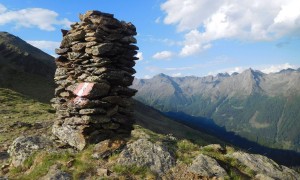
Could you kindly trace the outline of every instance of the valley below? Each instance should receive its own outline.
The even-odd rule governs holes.
[[[227,74],[219,74],[215,76],[196,77],[192,76],[188,77],[171,77],[164,74],[160,74],[150,79],[136,79],[132,87],[138,89],[138,94],[134,97],[138,100],[163,112],[178,121],[197,129],[205,130],[220,137],[230,142],[234,142],[238,145],[249,144],[244,149],[255,149],[254,144],[263,146],[274,149],[300,152],[300,136],[299,132],[300,126],[300,100],[299,87],[300,81],[300,71],[292,69],[283,70],[277,73],[265,74],[259,71],[249,69],[239,74],[235,73],[231,75]],[[269,152],[263,152],[259,152],[269,154]]]

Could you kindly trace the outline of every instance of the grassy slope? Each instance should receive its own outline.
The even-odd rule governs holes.
[[[0,122],[1,126],[0,127],[0,146],[7,143],[9,144],[11,141],[22,134],[30,134],[37,133],[30,128],[23,127],[19,128],[15,126],[12,126],[16,121],[29,123],[33,125],[36,123],[44,124],[53,121],[54,117],[54,112],[52,108],[49,104],[45,104],[31,99],[23,95],[8,89],[0,88]],[[44,129],[39,129],[42,130]]]
[[[209,135],[193,129],[189,127],[179,123],[163,115],[163,114],[149,106],[145,105],[138,101],[135,101],[135,113],[136,123],[141,126],[147,129],[149,129],[157,133],[166,134],[173,134],[175,137],[180,138],[185,138],[190,140],[200,145],[204,145],[214,143],[224,144],[225,143],[215,137]]]
[[[2,77],[0,78],[0,88],[8,88],[25,95],[31,98],[41,102],[48,103],[53,96],[54,92],[54,82],[52,82],[45,78],[41,76],[28,73],[14,70],[13,69],[9,69],[0,65],[0,73]],[[1,79],[6,79],[4,80],[1,81]]]

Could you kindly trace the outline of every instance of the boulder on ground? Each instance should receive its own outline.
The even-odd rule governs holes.
[[[231,154],[225,155],[231,158],[237,159],[238,163],[245,166],[249,168],[256,174],[262,174],[271,178],[285,180],[289,180],[293,179],[296,180],[300,180],[300,174],[293,170],[284,166],[278,164],[272,160],[264,156],[256,154],[250,154],[240,151]]]
[[[71,180],[73,179],[71,175],[70,174],[59,169],[59,165],[55,165],[51,166],[48,172],[45,176],[40,179],[42,180]]]
[[[214,177],[219,178],[223,178],[227,176],[228,176],[225,170],[220,166],[216,160],[206,155],[202,154],[201,154],[197,156],[192,163],[188,168],[188,171],[193,173],[198,174],[202,177],[208,178],[212,178]]]
[[[121,164],[122,165],[129,165],[127,166],[133,165],[149,167],[151,171],[152,171],[160,175],[166,173],[169,169],[175,165],[175,160],[174,158],[169,151],[165,147],[161,145],[155,144],[145,139],[140,139],[128,145],[127,145],[121,153],[117,161],[117,163]]]
[[[44,149],[51,148],[53,144],[52,143],[50,140],[44,137],[40,136],[32,136],[24,137],[26,136],[21,136],[16,139],[15,139],[11,145],[8,150],[9,155],[10,153],[11,160],[12,158],[11,165],[13,165],[15,167],[21,166],[28,157],[38,150]]]

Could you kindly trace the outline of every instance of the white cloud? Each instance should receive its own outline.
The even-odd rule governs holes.
[[[209,0],[168,0],[161,5],[161,9],[166,13],[166,17],[164,19],[164,24],[172,24],[176,25],[178,31],[188,31],[185,36],[184,45],[179,55],[188,56],[202,51],[211,47],[213,41],[221,39],[235,39],[249,41],[267,41],[277,39],[287,35],[294,35],[300,31],[300,0],[273,0],[272,2],[268,1],[254,0],[251,1],[243,0],[238,1],[234,0],[217,0],[213,1]]]
[[[262,68],[261,71],[268,74],[271,73],[279,72],[280,71],[284,69],[293,68],[291,69],[296,69],[297,67],[296,65],[292,65],[288,63],[284,63],[286,64],[270,65],[272,66]]]
[[[191,67],[173,67],[163,68],[164,70],[169,71],[176,71],[181,70],[179,71],[186,70],[191,70],[195,68],[196,67],[189,66]]]
[[[175,55],[170,51],[160,51],[162,52],[158,52],[153,55],[153,58],[156,59],[169,59],[173,56]]]
[[[31,44],[31,45],[43,50],[50,50],[54,51],[56,49],[54,48],[59,48],[60,44],[60,42],[52,41],[38,40],[40,41],[28,40],[27,43]]]
[[[136,55],[136,57],[138,57],[140,61],[144,59],[143,54],[142,52],[138,52]]]
[[[180,73],[176,73],[170,75],[173,77],[182,77],[183,75],[183,74],[179,72]]]
[[[153,77],[149,75],[148,75],[146,75],[145,74],[144,79],[149,79]]]
[[[230,74],[235,73],[235,72],[240,73],[250,67],[248,67],[236,66],[238,67],[234,67],[223,69],[218,70],[211,72],[209,72],[208,75],[217,75],[219,73],[226,73]]]
[[[18,28],[23,27],[28,28],[37,27],[42,30],[51,31],[56,30],[55,26],[58,26],[69,27],[71,23],[68,19],[64,18],[65,19],[58,19],[59,14],[55,12],[48,9],[38,8],[29,8],[17,10],[15,11],[11,10],[7,10],[5,6],[1,4],[0,5],[0,25],[3,25],[11,23],[15,24],[15,27]]]
[[[0,4],[0,14],[6,11],[7,9],[4,5]]]
[[[296,69],[300,67],[296,65],[292,65],[288,63],[284,63],[286,64],[267,65],[263,65],[255,66],[251,67],[252,69],[261,71],[262,72],[267,74],[272,73],[278,72],[284,69],[288,69],[289,68]],[[223,73],[228,72],[226,73],[231,74],[235,72],[241,73],[247,69],[251,68],[249,67],[238,66],[236,67],[229,68],[217,70],[212,72],[209,72],[208,75],[215,75],[219,73]]]

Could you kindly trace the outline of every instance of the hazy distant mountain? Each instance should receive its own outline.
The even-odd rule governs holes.
[[[54,83],[53,78],[55,70],[55,65],[53,57],[36,48],[17,37],[6,32],[0,32],[0,87],[5,88],[9,88],[26,95],[37,99],[45,102],[49,101],[53,94],[54,88]]]
[[[299,70],[289,69],[281,71],[277,73],[265,74],[259,71],[249,69],[239,74],[235,73],[231,75],[225,74],[219,74],[215,76],[196,77],[192,76],[188,77],[172,77],[162,74],[155,76],[151,79],[136,79],[132,87],[139,90],[135,98],[147,104],[164,112],[183,113],[192,117],[199,117],[199,121],[203,117],[212,119],[216,124],[251,140],[272,147],[288,149],[300,150],[300,74]]]

